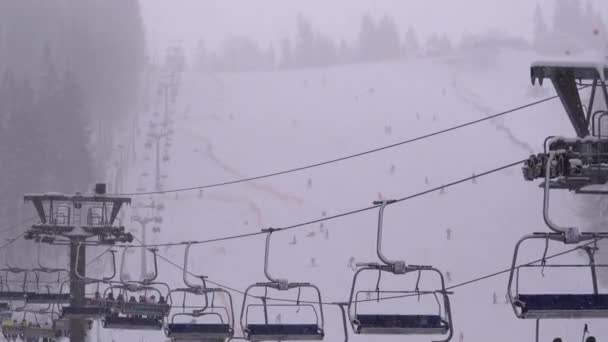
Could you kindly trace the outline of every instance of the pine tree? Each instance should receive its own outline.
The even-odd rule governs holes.
[[[210,59],[203,39],[201,38],[198,43],[197,48],[195,53],[194,62],[195,67],[199,70],[204,71],[208,70],[210,61],[209,59]]]
[[[378,25],[377,38],[377,43],[379,46],[378,57],[382,59],[391,59],[399,57],[401,48],[400,36],[396,25],[392,18],[385,14],[380,21]]]
[[[294,53],[289,38],[286,37],[281,40],[280,46],[281,48],[281,58],[280,67],[283,68],[289,68],[293,67],[294,63]]]
[[[357,59],[361,61],[371,61],[375,59],[377,53],[376,44],[376,25],[374,20],[370,14],[366,13],[362,18],[359,36],[358,45],[358,54]]]
[[[296,38],[294,52],[295,50],[295,58],[294,62],[297,67],[309,66],[315,64],[315,58],[316,50],[315,52],[316,35],[309,20],[301,14],[299,14],[297,19]]]
[[[419,41],[417,35],[415,31],[412,27],[410,27],[407,32],[405,36],[404,43],[404,49],[403,47],[404,52],[407,56],[414,57],[418,56],[420,53],[420,46]]]

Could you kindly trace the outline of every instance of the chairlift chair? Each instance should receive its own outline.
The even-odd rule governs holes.
[[[167,337],[176,342],[182,341],[195,342],[193,341],[208,342],[224,342],[230,339],[234,336],[234,313],[232,297],[228,291],[220,288],[207,288],[204,275],[198,278],[202,280],[202,285],[191,284],[188,279],[188,268],[189,250],[192,244],[188,244],[185,249],[184,256],[183,278],[186,288],[176,289],[172,290],[169,294],[168,299],[172,302],[172,293],[180,292],[184,294],[184,301],[187,294],[191,294],[204,297],[204,305],[190,312],[181,312],[173,314],[171,318],[171,323],[167,324],[165,331]],[[188,323],[177,323],[176,318],[181,316],[194,318],[215,318],[213,323],[204,322]],[[215,304],[215,294],[224,294],[228,299],[228,305],[224,306]],[[209,303],[209,296],[213,297]]]
[[[23,337],[25,328],[26,322],[19,322],[15,320],[11,321],[6,321],[2,322],[2,333],[4,337],[13,341]]]
[[[13,301],[24,301],[26,296],[34,293],[26,291],[27,279],[27,275],[30,270],[25,268],[15,267],[9,265],[7,258],[5,261],[5,268],[0,269],[0,272],[4,272],[4,279],[0,280],[0,302],[5,303]],[[9,282],[9,274],[24,274],[23,279],[21,291],[12,291]]]
[[[3,336],[10,336],[14,341],[16,336],[25,341],[38,341],[40,338],[46,341],[53,340],[61,336],[61,332],[55,330],[54,325],[48,321],[42,324],[38,321],[38,314],[51,314],[51,320],[53,314],[57,314],[55,312],[44,310],[35,311],[25,310],[20,310],[17,312],[23,312],[23,319],[19,322],[15,320],[12,321],[8,320],[2,323]],[[27,314],[34,314],[34,320],[26,320]]]
[[[70,336],[71,328],[71,321],[73,320],[66,318],[58,318],[53,320],[53,327],[56,332],[62,337],[68,337]],[[91,320],[86,320],[86,325],[89,331],[92,329],[93,321]]]
[[[354,276],[348,304],[348,313],[351,325],[355,334],[392,335],[438,335],[447,336],[442,341],[447,342],[453,337],[453,326],[449,296],[451,293],[447,291],[443,275],[439,270],[431,266],[408,265],[403,261],[391,261],[382,253],[382,234],[384,210],[386,206],[396,202],[392,200],[387,201],[375,201],[374,204],[380,207],[379,211],[377,241],[377,254],[382,263],[357,263],[358,269]],[[365,314],[359,313],[357,304],[361,301],[360,295],[367,292],[377,293],[379,300],[388,300],[411,296],[428,295],[434,296],[438,306],[438,313],[433,315],[407,314]],[[370,272],[379,274],[386,273],[397,275],[408,275],[413,274],[418,276],[418,283],[423,273],[432,273],[438,277],[440,284],[440,289],[426,290],[426,291],[418,289],[418,284],[414,290],[395,291],[381,291],[379,287],[380,278],[376,290],[362,291],[357,289],[359,274]],[[388,298],[379,297],[384,293],[389,294]]]
[[[596,271],[597,267],[606,268],[608,264],[595,264],[595,253],[598,249],[597,244],[598,239],[608,238],[608,233],[578,233],[574,235],[571,229],[563,232],[537,233],[525,236],[517,242],[514,253],[508,283],[508,296],[516,317],[523,319],[536,319],[536,342],[539,342],[540,319],[577,319],[608,318],[608,294],[599,293]],[[592,293],[520,293],[519,288],[520,269],[532,267],[549,268],[589,268],[591,272]],[[547,264],[545,259],[550,242],[557,242],[568,245],[580,245],[581,249],[585,251],[589,259],[589,264]],[[541,261],[523,265],[517,265],[519,250],[523,242],[537,239],[545,240],[545,248]],[[584,241],[588,243],[581,245]]]
[[[61,332],[54,329],[53,325],[46,323],[46,325],[34,324],[30,324],[24,327],[23,335],[25,339],[32,339],[36,341],[40,339],[55,339],[61,337]]]
[[[154,256],[154,273],[152,277],[143,279],[142,281],[128,281],[124,279],[124,272],[125,256],[129,247],[125,247],[122,256],[120,274],[121,281],[119,285],[113,285],[106,290],[103,297],[107,298],[108,290],[111,294],[115,290],[119,291],[124,299],[114,301],[110,308],[111,312],[103,320],[103,327],[109,329],[144,330],[161,330],[163,326],[164,318],[168,316],[171,307],[166,302],[162,293],[157,286],[162,284],[167,290],[167,296],[170,290],[166,283],[154,282],[158,274],[156,250],[151,250]],[[159,301],[154,303],[146,302],[138,302],[132,294],[139,292],[144,292],[144,297],[150,291],[158,294]]]
[[[26,281],[29,273],[34,273],[36,280],[36,292],[27,293],[25,296],[25,300],[27,304],[62,304],[67,303],[72,299],[69,293],[62,293],[64,285],[68,282],[59,283],[59,278],[62,273],[69,274],[69,270],[61,268],[54,268],[43,265],[41,255],[41,250],[42,242],[38,240],[37,247],[37,261],[38,267],[30,269],[25,273],[25,279]],[[45,293],[40,291],[39,281],[40,277],[40,273],[49,274],[57,274],[58,279],[58,283],[60,286],[60,293],[51,293],[50,287],[47,287],[47,292]]]
[[[0,322],[2,322],[12,317],[12,311],[10,303],[2,302],[0,302]]]
[[[98,298],[85,298],[85,303],[82,305],[75,305],[72,303],[68,306],[63,306],[61,313],[61,318],[74,319],[93,319],[102,318],[110,314],[110,309],[109,307],[112,303],[107,302],[99,293],[99,288],[96,293]],[[99,286],[100,283],[104,283],[109,284],[116,274],[116,260],[115,255],[116,251],[110,249],[109,251],[112,261],[112,272],[109,276],[98,279],[91,278],[83,276],[74,264],[74,272],[77,277],[86,284],[90,284],[95,283]],[[81,247],[81,244],[78,244],[76,254],[77,254],[76,259],[78,259]]]
[[[291,283],[284,279],[278,279],[271,276],[268,270],[269,258],[270,240],[274,229],[270,228],[262,231],[267,233],[266,239],[265,260],[264,273],[269,282],[261,282],[251,285],[247,288],[243,297],[243,301],[240,319],[240,323],[246,339],[250,341],[316,341],[323,340],[325,335],[324,326],[323,304],[319,288],[309,283]],[[290,308],[288,307],[299,309],[303,308],[311,310],[315,320],[313,324],[307,323],[270,323],[268,319],[268,308]],[[287,301],[283,304],[268,304],[268,301],[276,301],[266,295],[269,290],[284,292],[298,290],[298,298],[293,301]],[[264,322],[260,324],[249,322],[250,314],[250,308],[262,307],[264,314]],[[311,289],[315,296],[315,301],[301,301],[300,298],[301,293]],[[251,295],[252,290],[257,288],[264,290],[264,295],[260,297]],[[248,304],[248,298],[259,298],[263,302],[260,304]]]
[[[535,239],[546,240],[545,251],[547,250],[550,242],[569,243],[564,233],[537,233],[523,237],[516,245],[509,278],[508,291],[509,298],[516,316],[523,319],[533,319],[608,318],[608,294],[599,294],[596,272],[596,267],[608,267],[608,264],[596,264],[594,255],[597,248],[596,240],[608,237],[608,233],[581,233],[578,242],[572,244],[579,244],[586,241],[592,241],[595,246],[582,248],[587,252],[589,259],[589,264],[575,264],[571,265],[557,264],[552,265],[542,262],[518,266],[517,262],[519,250],[523,242]],[[519,270],[526,267],[567,268],[590,268],[593,293],[583,294],[519,294]]]

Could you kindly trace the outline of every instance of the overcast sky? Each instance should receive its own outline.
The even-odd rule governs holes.
[[[466,32],[476,33],[491,28],[503,29],[514,34],[530,36],[532,29],[532,18],[537,3],[541,3],[546,12],[546,19],[550,21],[555,0],[543,0],[538,2],[533,0],[320,0],[141,0],[152,49],[164,46],[171,40],[176,39],[182,40],[187,47],[191,48],[200,37],[204,37],[207,44],[213,46],[230,35],[246,35],[254,37],[263,44],[268,44],[293,33],[296,14],[300,12],[308,16],[317,28],[324,32],[333,34],[337,37],[353,38],[357,33],[361,15],[366,11],[378,16],[389,12],[396,20],[404,32],[408,26],[414,27],[423,40],[433,33],[447,33],[454,39],[458,39]],[[597,8],[608,15],[608,0],[589,0]]]

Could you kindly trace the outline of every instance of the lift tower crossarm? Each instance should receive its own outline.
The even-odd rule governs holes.
[[[47,224],[47,214],[45,212],[43,203],[48,203],[53,202],[57,203],[61,202],[82,203],[89,203],[112,204],[109,221],[110,226],[113,224],[123,204],[130,204],[132,199],[118,196],[96,195],[80,195],[82,194],[69,195],[58,193],[41,193],[39,194],[28,194],[24,195],[24,202],[32,202],[42,223]]]
[[[560,99],[576,132],[579,137],[587,137],[590,133],[590,113],[592,113],[595,93],[599,84],[601,88],[608,105],[608,91],[606,85],[606,81],[608,74],[608,67],[607,63],[582,62],[537,62],[532,64],[531,69],[531,78],[533,86],[538,81],[541,86],[545,77],[551,80]],[[589,81],[592,88],[592,94],[588,105],[585,109],[580,98],[579,87],[583,81]]]

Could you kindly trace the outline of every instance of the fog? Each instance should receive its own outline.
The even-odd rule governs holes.
[[[533,30],[532,20],[535,7],[539,2],[548,15],[553,9],[555,1],[544,1],[540,2],[523,0],[501,1],[468,0],[456,1],[411,1],[389,0],[380,1],[366,0],[338,0],[329,2],[321,0],[300,1],[262,0],[253,2],[232,0],[224,1],[214,1],[180,0],[178,5],[161,0],[148,0],[142,3],[143,12],[146,18],[146,26],[156,49],[160,48],[170,40],[175,39],[183,40],[191,48],[202,35],[214,45],[231,35],[250,35],[262,43],[268,44],[294,32],[293,23],[298,13],[306,15],[321,29],[338,37],[356,37],[361,16],[366,12],[378,16],[389,14],[395,18],[401,30],[405,31],[409,27],[415,27],[422,37],[427,37],[434,33],[447,33],[452,39],[460,39],[464,33],[477,33],[491,29],[505,30],[512,34],[531,37]],[[597,0],[587,1],[605,14],[608,8],[605,2]]]
[[[597,0],[498,1],[312,0],[103,0],[73,1],[0,0],[0,239],[0,316],[5,339],[44,330],[60,341],[177,341],[202,339],[195,329],[221,329],[202,340],[229,341],[229,337],[287,341],[305,337],[334,342],[345,340],[340,304],[351,302],[346,319],[348,340],[357,342],[441,340],[451,336],[456,342],[533,340],[535,319],[519,319],[514,313],[524,309],[508,297],[509,274],[517,274],[522,293],[581,295],[594,292],[584,249],[546,238],[523,244],[516,262],[523,267],[511,267],[516,243],[527,234],[550,231],[543,216],[542,180],[526,181],[522,175],[549,136],[575,137],[575,130],[550,80],[531,85],[530,68],[533,62],[590,63],[590,74],[608,63],[608,2]],[[551,190],[550,216],[559,225],[596,233],[605,231],[606,195],[581,195],[565,190]],[[578,341],[589,333],[603,341],[608,335],[605,319],[587,311],[580,320],[553,309],[560,319],[542,319],[539,341]],[[585,115],[590,97],[595,99],[593,111],[606,108],[603,93],[580,89]],[[597,264],[608,264],[608,243],[598,241]],[[598,266],[599,293],[608,289],[608,270]],[[385,204],[382,244],[377,244],[379,206]],[[592,160],[572,158],[558,167],[576,167]],[[600,297],[590,296],[575,305],[588,305]],[[546,305],[567,304],[562,297]],[[578,140],[582,145],[603,137]]]

